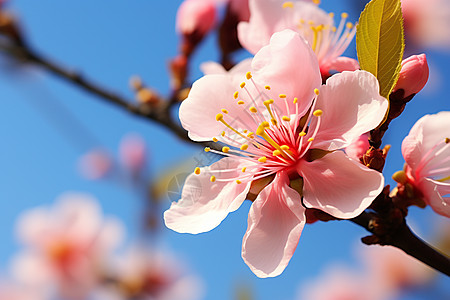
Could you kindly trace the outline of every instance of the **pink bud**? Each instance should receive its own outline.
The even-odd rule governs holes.
[[[428,80],[429,74],[429,70],[425,53],[420,55],[414,55],[402,61],[402,67],[398,81],[394,90],[403,89],[405,92],[403,97],[407,97],[411,95],[416,94],[422,90]]]
[[[211,0],[185,0],[180,6],[177,13],[176,20],[176,31],[184,35],[188,35],[195,32],[203,36],[212,29],[215,23],[216,17],[216,12],[215,1]]]
[[[119,151],[120,153],[120,158],[122,165],[128,169],[133,173],[138,172],[143,168],[146,160],[146,148],[144,140],[138,135],[134,134],[131,134],[124,137],[121,142]]]
[[[94,149],[89,152],[83,155],[80,159],[78,163],[78,167],[81,175],[87,179],[92,180],[97,180],[103,178],[111,171],[113,163],[111,158],[107,151],[102,149]]]

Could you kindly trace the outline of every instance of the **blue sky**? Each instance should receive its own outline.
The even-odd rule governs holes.
[[[67,191],[79,191],[91,193],[100,200],[106,213],[115,215],[125,221],[131,240],[138,235],[139,224],[135,216],[140,213],[142,200],[129,186],[119,186],[107,181],[92,182],[82,178],[77,171],[76,164],[80,156],[92,148],[101,146],[116,154],[120,139],[128,132],[137,132],[146,140],[150,154],[148,169],[154,178],[165,172],[168,166],[179,163],[202,150],[180,141],[165,129],[145,120],[138,119],[34,67],[25,66],[18,68],[2,57],[0,61],[0,93],[3,107],[0,111],[0,167],[0,236],[3,242],[0,248],[0,267],[6,271],[8,262],[18,247],[14,232],[14,223],[21,211],[45,203],[51,203],[61,194]],[[174,31],[175,13],[180,1],[108,0],[69,0],[65,1],[45,0],[12,0],[9,6],[18,16],[31,44],[41,53],[66,66],[80,71],[96,82],[132,99],[133,95],[128,86],[129,77],[138,73],[147,84],[166,94],[170,86],[166,63],[176,54],[178,39]],[[237,212],[233,213],[216,229],[208,233],[197,235],[179,234],[163,228],[159,235],[159,243],[166,245],[187,261],[193,271],[203,278],[207,287],[207,299],[231,299],[236,286],[247,285],[254,290],[255,299],[294,299],[301,283],[308,278],[317,277],[328,263],[339,261],[356,264],[352,254],[359,238],[367,234],[362,229],[348,222],[319,223],[306,227],[294,256],[285,272],[277,278],[261,280],[252,274],[240,257],[242,237],[246,229],[249,203],[245,203]],[[392,145],[385,171],[386,178],[392,185],[391,174],[404,166],[399,145],[414,123],[425,114],[450,109],[450,103],[445,83],[450,74],[450,52],[427,51],[431,73],[430,82],[424,91],[409,104],[401,119],[394,121],[384,142]],[[412,208],[408,219],[427,238],[431,239],[439,221],[444,221],[428,209]],[[215,36],[210,36],[194,56],[192,80],[201,76],[198,66],[199,62],[217,59]],[[348,10],[350,1],[324,1],[322,8],[338,13]],[[437,289],[442,291],[449,282],[447,278],[441,277]],[[355,56],[353,43],[346,55]],[[404,299],[426,299],[418,295]],[[170,205],[168,199],[163,207]],[[353,22],[358,16],[353,13]]]

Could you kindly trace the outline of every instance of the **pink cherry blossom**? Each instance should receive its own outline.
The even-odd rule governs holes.
[[[211,30],[215,24],[216,18],[216,9],[214,0],[185,0],[180,6],[177,13],[176,22],[176,28],[178,32],[184,35],[192,34],[195,32],[201,36],[203,36]]]
[[[407,177],[407,183],[411,184],[415,189],[417,195],[437,213],[450,218],[450,145],[449,141],[450,133],[450,112],[441,112],[434,115],[427,115],[418,120],[402,143],[402,154],[406,161],[405,170]]]
[[[402,0],[402,7],[404,19],[405,31],[408,38],[417,45],[421,47],[444,48],[450,47],[450,2],[447,0]]]
[[[309,281],[302,285],[299,291],[299,300],[389,300],[388,296],[384,289],[381,289],[377,281],[372,281],[362,272],[359,273],[340,265],[331,265],[318,278],[312,281]]]
[[[5,281],[0,283],[0,300],[46,300],[46,297],[38,291],[22,285],[20,284]]]
[[[16,257],[13,268],[16,277],[22,282],[49,290],[57,290],[59,297],[66,299],[83,299],[96,285],[102,270],[101,265],[120,240],[122,228],[117,220],[103,217],[96,201],[87,195],[68,194],[62,197],[53,208],[43,207],[30,210],[21,216],[18,223],[18,236],[27,248]]]
[[[411,95],[416,94],[422,90],[426,84],[428,80],[429,76],[429,69],[425,53],[420,55],[413,55],[402,61],[402,66],[399,78],[394,89],[394,92],[399,89],[403,89],[405,98]]]
[[[129,134],[124,137],[121,142],[119,148],[120,158],[122,165],[133,173],[138,173],[145,167],[146,159],[146,147],[145,142],[142,137],[136,134]]]
[[[196,276],[186,272],[186,268],[181,261],[172,256],[166,249],[155,249],[134,245],[128,249],[125,253],[116,259],[115,270],[112,271],[122,290],[117,293],[124,295],[124,299],[149,300],[194,300],[201,299],[204,291],[202,281]]]
[[[344,13],[340,22],[336,29],[333,19],[333,14],[328,14],[310,1],[291,1],[285,2],[278,0],[249,0],[250,12],[251,14],[249,22],[241,22],[238,26],[238,33],[239,39],[243,47],[253,54],[269,43],[270,37],[276,32],[286,29],[294,30],[300,33],[308,42],[313,49],[317,56],[321,70],[323,74],[329,76],[330,70],[335,70],[339,72],[346,71],[353,71],[359,69],[359,65],[357,61],[353,59],[341,56],[344,52],[352,40],[356,32],[356,27],[352,24],[346,22],[348,16]]]
[[[278,276],[287,265],[296,247],[305,222],[305,207],[320,209],[338,218],[353,218],[366,209],[383,188],[384,180],[381,174],[366,167],[337,150],[345,148],[357,137],[377,126],[387,110],[387,100],[380,96],[378,82],[374,76],[364,71],[344,72],[331,77],[325,85],[321,85],[321,76],[317,59],[311,48],[299,34],[291,30],[285,30],[273,35],[269,45],[264,47],[255,55],[248,73],[244,77],[225,74],[207,75],[195,82],[188,97],[180,106],[180,117],[183,127],[188,130],[190,138],[196,141],[221,141],[228,145],[220,152],[206,147],[205,151],[228,156],[210,166],[198,168],[186,180],[180,201],[174,202],[164,215],[166,226],[176,231],[186,233],[201,233],[215,228],[229,213],[238,209],[249,193],[256,197],[249,213],[248,228],[243,240],[242,257],[256,275],[261,277]]]
[[[92,180],[97,180],[103,178],[108,175],[112,168],[113,164],[110,154],[104,149],[96,148],[85,154],[79,159],[78,164],[78,168],[81,175],[87,179]]]
[[[375,246],[365,247],[361,251],[361,257],[366,266],[366,277],[368,277],[370,281],[375,283],[379,286],[392,294],[398,294],[402,289],[416,287],[424,286],[429,283],[435,274],[432,269],[421,262],[403,252],[403,251],[397,248],[389,246]]]

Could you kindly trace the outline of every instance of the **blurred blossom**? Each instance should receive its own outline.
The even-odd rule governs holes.
[[[371,280],[362,274],[348,269],[342,266],[333,265],[328,267],[324,273],[319,276],[316,280],[307,282],[302,285],[299,291],[299,295],[298,300],[385,300],[390,299],[386,291],[378,286],[379,282]]]
[[[361,256],[366,266],[366,273],[371,282],[375,282],[383,288],[390,291],[394,294],[398,294],[404,289],[418,287],[422,287],[430,283],[437,271],[435,271],[423,263],[408,255],[401,250],[397,248],[389,246],[384,246],[372,245],[369,247],[364,247],[361,251]]]
[[[138,173],[145,167],[146,159],[146,147],[145,142],[143,138],[137,134],[129,134],[121,139],[119,148],[120,158],[122,165],[133,173]]]
[[[402,4],[404,20],[405,31],[407,38],[417,46],[427,48],[431,47],[436,48],[450,48],[450,1],[446,0],[402,0]]]
[[[245,75],[221,74],[207,75],[195,82],[188,97],[180,106],[180,121],[193,141],[221,141],[226,143],[221,152],[206,147],[205,151],[227,156],[210,166],[198,167],[186,180],[180,200],[164,213],[165,225],[178,232],[195,234],[212,230],[230,213],[238,209],[245,199],[251,196],[254,200],[249,212],[248,228],[243,240],[242,257],[253,272],[260,277],[272,277],[281,274],[295,251],[305,222],[305,209],[302,202],[309,208],[317,208],[337,218],[353,218],[367,208],[383,188],[384,180],[382,175],[349,158],[341,151],[356,138],[377,126],[384,116],[388,105],[387,100],[380,96],[378,82],[372,74],[364,71],[346,72],[332,76],[323,86],[317,59],[311,48],[299,34],[291,30],[284,30],[273,35],[269,44],[261,49],[254,57],[249,72]]]
[[[94,149],[89,152],[85,154],[79,159],[78,164],[78,168],[81,175],[90,180],[95,180],[103,178],[110,172],[113,164],[112,160],[109,154],[106,150],[102,149]]]
[[[65,299],[83,299],[98,283],[102,275],[103,265],[108,257],[121,240],[122,234],[122,225],[116,219],[103,217],[99,204],[91,196],[80,194],[66,194],[59,199],[53,207],[39,207],[26,212],[19,218],[17,226],[18,237],[25,246],[25,250],[16,257],[13,266],[13,272],[17,279],[27,284],[47,290],[56,291],[59,296]]]
[[[37,291],[25,286],[16,284],[11,282],[0,282],[0,300],[48,300],[44,296]]]
[[[399,78],[394,89],[394,91],[401,89],[405,90],[404,91],[404,98],[416,94],[422,90],[426,84],[428,80],[429,76],[429,69],[425,53],[420,55],[413,55],[402,61],[402,66]]]
[[[393,177],[399,183],[399,187],[406,186],[412,186],[414,190],[414,197],[420,198],[436,212],[446,217],[450,217],[450,112],[445,111],[432,115],[426,115],[416,122],[409,134],[403,141],[402,146],[402,153],[406,163],[404,171],[397,172]]]
[[[369,133],[365,133],[355,140],[347,147],[345,149],[346,154],[350,157],[354,159],[359,161],[362,156],[366,153],[370,146],[368,139],[369,139]]]
[[[197,300],[202,298],[203,292],[203,285],[199,278],[191,274],[187,274],[179,261],[170,256],[167,251],[163,251],[136,246],[129,248],[126,254],[117,259],[115,274],[118,284],[119,289],[118,293],[124,295],[124,299],[145,300]]]
[[[176,31],[183,35],[197,34],[200,36],[204,36],[212,29],[215,24],[216,20],[216,9],[214,0],[185,0],[180,6],[177,13],[176,20]]]
[[[346,13],[342,14],[340,23],[336,28],[333,19],[334,15],[326,13],[315,4],[310,1],[251,0],[249,0],[250,12],[251,13],[249,22],[241,22],[238,27],[239,39],[243,47],[253,54],[260,50],[264,46],[268,44],[273,33],[287,29],[293,30],[301,34],[308,42],[317,56],[322,74],[328,77],[333,69],[339,72],[346,71],[353,71],[359,69],[359,65],[357,61],[351,58],[341,56],[351,42],[356,32],[356,27],[352,24],[347,22],[348,15]]]

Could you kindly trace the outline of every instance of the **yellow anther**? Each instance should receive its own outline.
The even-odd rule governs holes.
[[[224,137],[225,135],[225,131],[222,131],[221,136]]]
[[[294,3],[290,1],[286,2],[284,2],[282,6],[284,8],[292,8],[294,7]]]
[[[227,153],[230,151],[230,148],[226,146],[225,145],[222,149],[222,152]]]
[[[260,124],[265,128],[269,128],[270,126],[269,122],[265,121]]]
[[[244,172],[246,171],[247,167],[243,167],[241,171]]]
[[[213,142],[218,142],[218,139],[215,137],[213,137],[212,141],[213,139]]]
[[[323,113],[323,111],[319,109],[317,111],[316,109],[313,113],[314,116],[317,117],[321,116]]]
[[[244,88],[246,84],[245,82],[242,82],[240,85],[241,88]]]
[[[290,147],[286,145],[282,145],[280,148],[285,151],[286,151],[290,149]]]
[[[206,152],[210,152],[211,148],[210,150],[210,147],[205,147],[204,150]]]
[[[251,137],[255,134],[253,132],[249,132],[247,136],[248,137],[253,138]]]
[[[246,77],[248,80],[252,78],[251,72],[247,72],[246,75]]]
[[[220,121],[223,120],[223,114],[220,114],[220,113],[216,115],[216,121]]]
[[[450,142],[450,138],[446,138],[445,141],[446,145],[447,144]]]
[[[277,156],[281,155],[281,151],[279,150],[274,150],[273,152],[273,156]]]
[[[194,171],[195,174],[198,175],[199,175],[201,171],[199,167],[196,167]]]
[[[239,184],[243,183],[239,180],[236,180],[237,185],[238,184]]]
[[[348,18],[349,14],[348,16],[348,13],[345,13],[345,12],[341,14],[341,18],[345,19]]]
[[[283,116],[282,119],[284,121],[290,121],[291,119],[287,116]]]
[[[314,89],[314,93],[317,95],[319,95],[320,91],[319,93],[319,89],[315,88],[317,89]]]
[[[318,5],[322,2],[320,0],[313,0],[313,3]]]
[[[270,99],[263,102],[263,103],[266,107],[271,104],[273,104],[273,99]]]
[[[299,133],[299,136],[302,137],[306,135],[306,133],[302,131],[302,132]]]
[[[300,17],[299,22],[300,24],[304,24],[305,22],[305,20],[301,18]]]
[[[240,92],[236,91],[233,96],[236,100],[237,99],[239,95],[239,93]]]
[[[228,111],[225,109],[220,110],[225,114],[228,114]]]
[[[298,100],[298,99],[296,96],[293,101],[294,104],[297,104]]]
[[[249,131],[245,129],[244,131],[243,129],[243,133],[247,133]]]
[[[255,113],[257,113],[257,109],[255,107],[251,107],[249,108],[250,112]]]
[[[277,125],[277,120],[273,119],[271,119],[272,124],[275,126]]]
[[[331,29],[332,32],[336,32],[337,30],[337,29],[334,25]]]
[[[280,93],[279,98],[285,98],[288,97],[284,94],[281,94]]]
[[[308,20],[308,24],[312,26],[313,24],[314,26],[314,21],[310,20],[309,22]]]
[[[314,141],[314,137],[313,139],[312,137],[307,140],[309,142],[310,142]]]
[[[329,15],[331,18],[334,18],[335,14],[332,12],[330,12]]]
[[[239,148],[244,151],[248,149],[249,145],[248,144],[244,144]]]
[[[266,84],[265,89],[270,90],[271,88],[268,84],[267,86]]]
[[[324,25],[322,24],[316,27],[317,32],[318,31],[322,31],[324,29]]]
[[[262,158],[261,156],[258,160],[259,162],[264,163],[268,160],[267,159],[264,155]]]
[[[346,27],[349,29],[351,29],[355,26],[350,22],[349,21],[346,25]]]
[[[216,177],[214,175],[210,177],[210,181],[213,182],[217,181],[216,180]]]
[[[242,105],[246,103],[245,102],[241,100],[237,102],[238,105]]]

